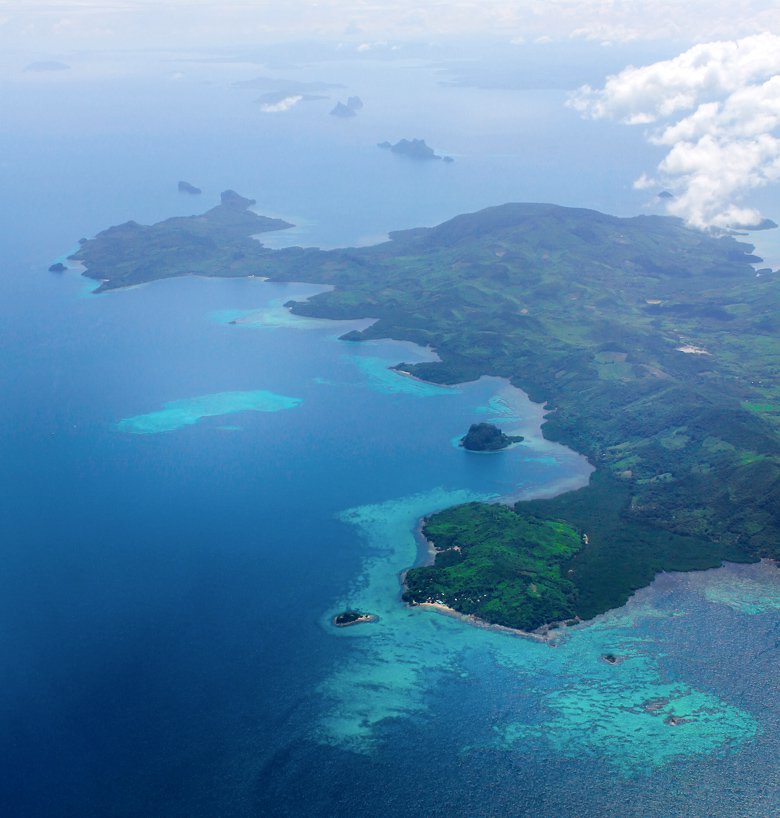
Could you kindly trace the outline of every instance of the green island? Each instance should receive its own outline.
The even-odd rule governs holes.
[[[542,433],[586,455],[596,469],[587,487],[552,498],[501,506],[468,505],[431,516],[425,527],[438,552],[435,565],[412,568],[407,575],[407,593],[418,599],[443,599],[456,610],[527,630],[568,617],[586,619],[623,603],[661,571],[706,569],[724,562],[780,557],[780,286],[777,273],[756,269],[752,247],[732,237],[688,229],[679,219],[650,216],[618,218],[592,211],[544,204],[507,204],[456,217],[438,226],[396,232],[382,245],[325,251],[297,247],[271,251],[250,237],[287,224],[252,214],[249,200],[223,193],[223,203],[202,216],[168,220],[148,228],[132,223],[108,230],[82,245],[75,255],[103,291],[176,275],[254,276],[329,284],[334,288],[289,308],[309,317],[377,319],[367,330],[349,332],[344,339],[394,338],[434,347],[441,361],[399,366],[416,377],[450,385],[487,375],[502,376],[550,409]]]
[[[494,452],[505,448],[514,443],[522,442],[525,438],[520,435],[507,435],[503,431],[493,424],[482,422],[471,425],[466,435],[460,440],[460,444],[464,449],[477,452]]]

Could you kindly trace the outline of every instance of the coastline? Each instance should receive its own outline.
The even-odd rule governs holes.
[[[472,455],[495,455],[512,450],[524,445],[525,440],[520,441],[514,441],[498,449],[484,450],[478,450],[466,448],[462,443],[462,442],[458,444],[458,448]]]
[[[534,631],[526,631],[501,625],[490,623],[470,614],[464,614],[442,603],[433,603],[426,602],[406,604],[408,608],[420,608],[438,613],[461,621],[471,626],[493,631],[500,632],[544,643],[554,648],[554,642],[564,628],[571,624],[580,624],[581,620],[562,622],[555,622],[544,625]]]
[[[395,366],[390,366],[386,368],[402,377],[404,377],[422,384],[448,389],[457,389],[458,385],[456,384],[438,383],[421,378],[403,369],[399,369]],[[395,341],[401,343],[410,343],[401,339],[390,338],[387,340]],[[425,347],[419,347],[422,349],[427,351],[431,348]],[[436,362],[434,359],[430,362]]]
[[[533,631],[527,631],[490,623],[473,615],[462,613],[442,603],[425,603],[407,603],[408,608],[421,608],[462,621],[469,625],[487,630],[501,632],[547,644],[551,647],[556,647],[555,640],[561,636],[566,628],[586,623],[592,620],[584,620],[578,617],[573,619],[546,624]],[[726,560],[718,567],[702,569],[692,569],[688,571],[662,571],[657,574],[654,582],[660,577],[667,575],[698,575],[720,570],[729,566],[755,565],[759,563],[763,565],[772,566],[775,570],[780,571],[780,561],[772,558],[762,558],[756,563],[742,563]],[[626,659],[622,657],[615,657],[615,661],[611,661],[604,655],[602,659],[610,664],[619,664]],[[630,598],[634,597],[637,592],[645,589],[637,589]]]
[[[423,532],[425,522],[427,515],[419,518],[414,531],[418,546],[418,554],[426,553],[425,561],[420,564],[423,566],[433,565],[437,552],[434,542],[426,538]],[[402,584],[405,589],[405,582],[406,568],[402,575]]]

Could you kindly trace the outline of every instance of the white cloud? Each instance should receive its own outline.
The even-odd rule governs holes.
[[[780,180],[780,36],[767,33],[732,41],[722,41],[697,45],[675,58],[639,68],[631,67],[609,78],[601,89],[582,86],[569,103],[583,115],[594,118],[612,117],[628,124],[651,125],[646,135],[651,143],[668,149],[653,178],[644,173],[634,184],[640,190],[656,184],[670,189],[677,195],[667,201],[668,211],[699,227],[756,224],[762,217],[756,209],[743,205],[743,199],[753,190]]]
[[[298,95],[291,95],[275,103],[262,104],[259,109],[265,113],[275,113],[284,112],[290,110],[302,100],[304,96]]]
[[[639,178],[635,180],[633,184],[633,188],[639,190],[645,190],[654,188],[657,186],[657,182],[646,174],[643,173]]]

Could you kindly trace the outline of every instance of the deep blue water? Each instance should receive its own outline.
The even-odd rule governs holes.
[[[411,65],[388,74],[378,65],[352,80],[367,109],[352,123],[327,118],[332,102],[307,103],[277,118],[260,115],[248,91],[164,79],[102,83],[7,82],[8,107],[0,138],[4,249],[0,283],[0,546],[0,761],[0,814],[12,816],[178,816],[333,815],[767,816],[778,812],[780,586],[770,566],[741,567],[686,577],[663,577],[620,610],[564,635],[553,648],[400,606],[397,575],[418,556],[412,528],[421,514],[462,499],[548,489],[588,472],[581,459],[538,438],[539,412],[504,384],[488,379],[453,390],[427,388],[386,372],[386,366],[426,353],[392,342],[356,346],[337,341],[339,328],[270,320],[238,327],[225,324],[226,312],[262,310],[313,291],[311,286],[186,279],[95,297],[75,271],[59,277],[44,271],[80,237],[130,218],[148,221],[209,207],[226,186],[258,199],[258,210],[299,223],[291,240],[328,246],[376,239],[389,229],[432,223],[460,212],[511,199],[549,200],[631,213],[642,203],[629,185],[649,161],[634,133],[578,123],[557,92],[494,92],[439,88],[431,74]],[[116,424],[186,398],[256,389],[302,399],[294,409],[224,415],[158,434],[127,434]],[[471,457],[451,444],[470,422],[490,415],[525,432],[528,444],[496,457]],[[376,141],[423,135],[437,149],[456,156],[455,165],[407,166],[373,147]],[[331,614],[346,602],[377,611],[380,623],[337,632],[327,624]],[[643,705],[664,697],[688,722],[670,728]],[[202,199],[181,199],[174,190],[179,177],[205,187]],[[612,650],[627,660],[612,668],[599,659]],[[421,87],[427,105],[411,106],[410,92]]]

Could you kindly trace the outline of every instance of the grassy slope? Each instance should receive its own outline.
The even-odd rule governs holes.
[[[273,252],[247,243],[247,232],[259,233],[257,218],[238,205],[188,220],[168,220],[155,227],[154,243],[136,236],[112,268],[120,247],[108,231],[79,251],[92,276],[109,279],[104,288],[182,273],[179,258],[193,258],[184,227],[197,222],[199,247],[191,270],[210,275],[266,275],[282,280],[306,280],[336,284],[336,289],[292,307],[299,314],[328,317],[376,317],[376,324],[350,338],[392,337],[434,346],[443,361],[403,367],[428,380],[451,383],[489,374],[504,376],[553,409],[543,433],[587,455],[598,468],[590,487],[578,492],[516,507],[522,518],[561,520],[588,535],[589,544],[560,564],[575,590],[562,590],[575,613],[587,617],[622,603],[631,591],[648,583],[657,570],[703,568],[724,560],[780,556],[780,291],[776,275],[755,276],[748,245],[691,231],[675,220],[659,217],[615,218],[591,211],[529,204],[502,206],[455,218],[435,228],[404,231],[375,247],[324,252],[297,248]],[[508,604],[481,613],[492,622],[507,618]],[[492,534],[479,517],[485,538],[499,536],[507,520],[498,517]],[[688,354],[678,347],[705,349],[708,354]]]

